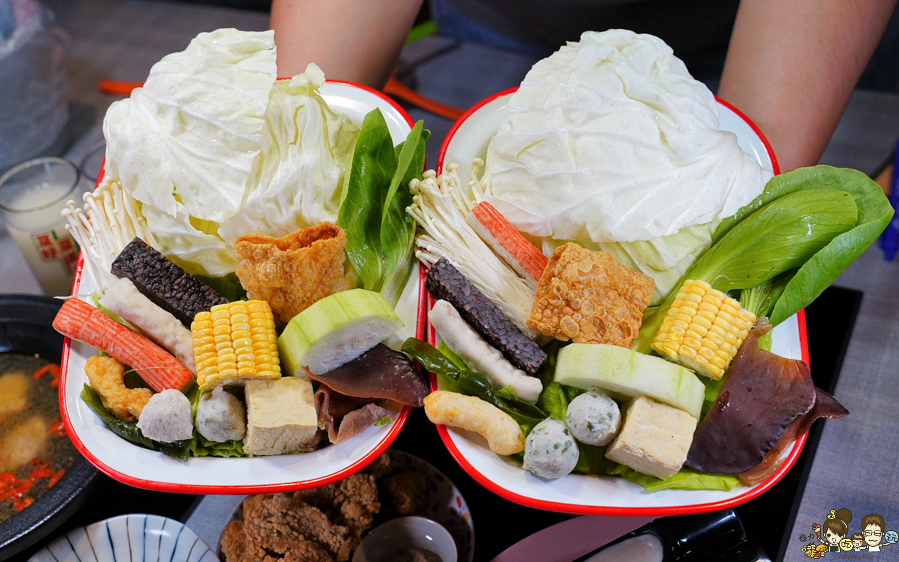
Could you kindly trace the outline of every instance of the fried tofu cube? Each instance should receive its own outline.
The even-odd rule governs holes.
[[[314,405],[311,381],[303,377],[285,377],[275,380],[250,380],[246,382],[245,393],[248,419],[244,450],[252,455],[275,455],[299,451],[304,449],[315,440],[318,428],[316,411]]]
[[[662,479],[666,479],[679,471],[686,459],[697,424],[697,419],[681,410],[658,402],[644,395],[631,400],[626,407],[623,426],[619,434],[606,450],[605,457],[647,475]]]
[[[564,341],[571,340],[578,343],[599,343],[629,347],[638,334],[644,309],[650,304],[654,288],[654,279],[621,265],[607,252],[587,250],[572,242],[555,249],[536,289],[535,300],[527,324],[529,328]]]
[[[348,290],[350,285],[344,274],[346,236],[344,230],[328,221],[312,227],[298,230],[282,238],[274,238],[261,232],[250,233],[235,239],[235,256],[238,261],[236,273],[250,299],[267,301],[280,325],[288,323],[291,318],[317,301],[336,292]]]

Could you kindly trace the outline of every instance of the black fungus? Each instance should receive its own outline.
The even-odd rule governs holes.
[[[188,328],[197,313],[210,310],[212,306],[228,303],[226,299],[182,269],[144,241],[136,237],[121,252],[112,263],[111,271],[116,277],[129,279],[141,293],[163,309],[171,313]]]
[[[346,396],[375,399],[382,398],[392,400],[415,407],[422,407],[424,397],[428,395],[428,387],[424,378],[413,362],[404,354],[379,343],[358,358],[321,375],[315,375],[303,366],[302,371],[311,379],[325,384],[334,390]]]
[[[435,299],[449,301],[466,322],[470,325],[491,345],[500,351],[514,366],[531,375],[535,374],[546,358],[546,354],[537,343],[526,336],[482,293],[453,266],[443,257],[429,268],[425,281],[425,287]]]

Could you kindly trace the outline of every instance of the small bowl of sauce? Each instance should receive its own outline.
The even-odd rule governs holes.
[[[354,553],[352,562],[456,562],[458,555],[456,545],[452,536],[441,524],[429,518],[418,516],[408,516],[392,519],[378,526],[368,533]]]

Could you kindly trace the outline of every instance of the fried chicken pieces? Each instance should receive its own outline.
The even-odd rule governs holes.
[[[587,250],[571,242],[554,250],[538,284],[534,303],[527,324],[529,328],[564,341],[570,340],[581,343],[599,343],[630,347],[639,332],[644,309],[650,304],[655,284],[652,278],[621,265],[607,252]]]
[[[278,321],[283,324],[318,300],[337,292],[349,289],[350,285],[344,274],[346,236],[344,230],[328,221],[312,227],[301,229],[281,238],[274,238],[260,232],[250,233],[235,239],[235,256],[239,262],[235,273],[251,299],[268,301]]]
[[[327,562],[348,560],[350,552],[359,545],[363,531],[368,529],[380,507],[375,479],[372,475],[357,473],[335,484],[291,494],[275,494],[252,498],[244,503],[244,521],[232,521],[226,528],[222,537],[222,551],[229,562],[247,562],[279,560],[297,562]]]
[[[388,453],[378,458],[365,470],[336,483],[296,493],[252,496],[243,502],[243,521],[231,521],[225,529],[221,539],[221,548],[226,562],[338,562],[348,560],[351,552],[360,544],[363,533],[368,530],[379,513],[408,514],[421,510],[426,481],[423,473],[404,467],[403,458]]]

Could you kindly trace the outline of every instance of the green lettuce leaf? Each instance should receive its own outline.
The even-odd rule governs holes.
[[[546,385],[538,398],[537,406],[548,413],[549,417],[564,422],[567,411],[568,400],[562,385],[557,382],[552,382]]]
[[[664,480],[643,474],[624,466],[612,463],[615,465],[608,465],[607,475],[620,476],[643,487],[649,492],[671,489],[704,490],[718,490],[729,491],[739,483],[737,475],[701,473],[685,467],[672,476]]]
[[[217,293],[231,302],[247,299],[247,293],[234,272],[223,277],[213,277],[195,274],[194,277],[211,288]]]
[[[248,457],[253,456],[243,451],[243,442],[239,440],[226,441],[221,443],[210,441],[194,430],[194,436],[188,441],[190,449],[192,455],[198,457],[208,456],[223,457]]]

